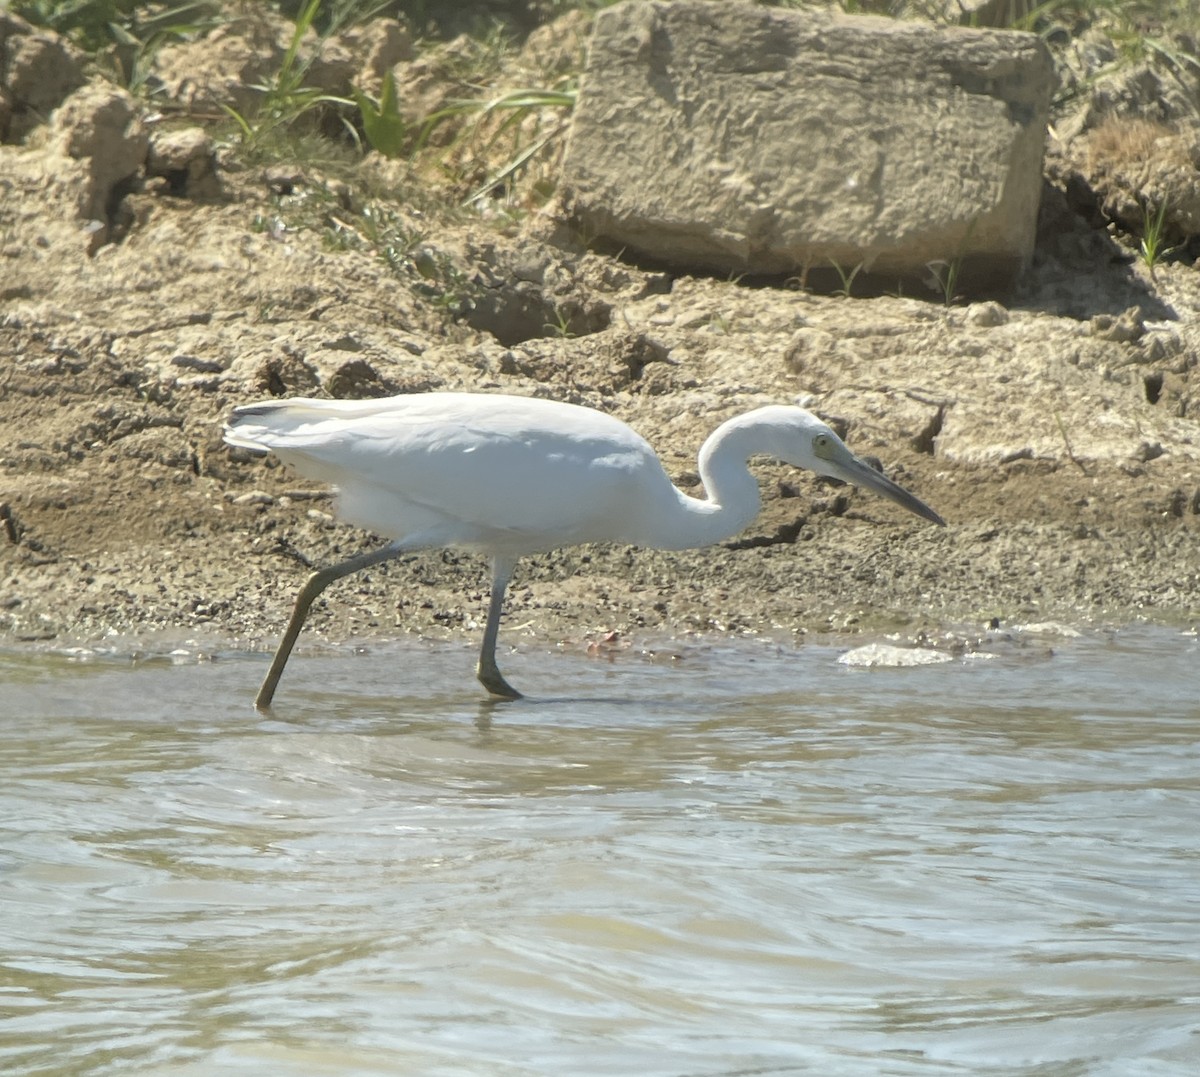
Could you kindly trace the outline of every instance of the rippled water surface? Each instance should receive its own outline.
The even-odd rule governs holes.
[[[1200,1053],[1200,649],[1194,636],[1140,629],[998,648],[993,657],[909,668],[847,669],[834,646],[695,648],[673,662],[622,654],[613,662],[533,650],[508,658],[505,672],[534,698],[494,707],[480,704],[466,648],[375,648],[369,655],[297,655],[269,718],[249,707],[267,657],[224,654],[210,661],[0,653],[0,1071],[6,1074],[819,1075],[1193,1075]]]

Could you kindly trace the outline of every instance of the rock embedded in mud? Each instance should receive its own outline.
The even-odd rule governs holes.
[[[1142,311],[1137,306],[1128,309],[1120,315],[1100,314],[1093,316],[1089,323],[1089,330],[1093,336],[1116,343],[1134,343],[1140,340],[1145,333],[1146,329]]]
[[[970,325],[982,328],[990,328],[1007,324],[1009,320],[1009,312],[1001,305],[993,300],[969,305],[965,314],[965,320]]]
[[[146,177],[159,177],[166,181],[168,193],[201,201],[220,198],[221,190],[217,175],[215,154],[211,139],[201,127],[191,127],[179,130],[154,132],[151,136],[145,166]]]
[[[1042,180],[1042,153],[1052,80],[1050,54],[1034,34],[937,28],[917,23],[684,0],[642,0],[599,13],[564,164],[563,209],[587,232],[663,263],[720,272],[776,274],[861,268],[884,281],[924,279],[931,261],[956,266],[957,287],[975,292],[1008,287],[1031,259]]]
[[[262,490],[253,490],[230,498],[232,504],[239,507],[246,506],[273,505],[277,498]]]

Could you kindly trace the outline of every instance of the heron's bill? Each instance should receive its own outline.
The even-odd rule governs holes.
[[[941,526],[945,526],[945,521],[938,513],[914,495],[862,460],[851,454],[848,459],[838,461],[837,477],[888,499],[921,517]]]

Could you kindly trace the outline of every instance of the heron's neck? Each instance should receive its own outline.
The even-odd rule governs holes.
[[[667,548],[693,548],[720,542],[744,530],[758,514],[761,504],[758,483],[746,464],[750,456],[763,450],[761,434],[746,415],[725,422],[705,441],[699,453],[698,466],[706,497],[694,499],[678,490],[679,510]]]

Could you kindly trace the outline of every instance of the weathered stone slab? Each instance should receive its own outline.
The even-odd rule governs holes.
[[[1052,76],[1050,56],[1035,34],[936,27],[920,23],[689,0],[632,0],[599,13],[563,168],[563,206],[585,232],[667,265],[716,271],[779,274],[861,267],[881,282],[930,278],[929,263],[954,264],[963,291],[1008,287],[1031,257],[1042,180],[1041,167]]]

